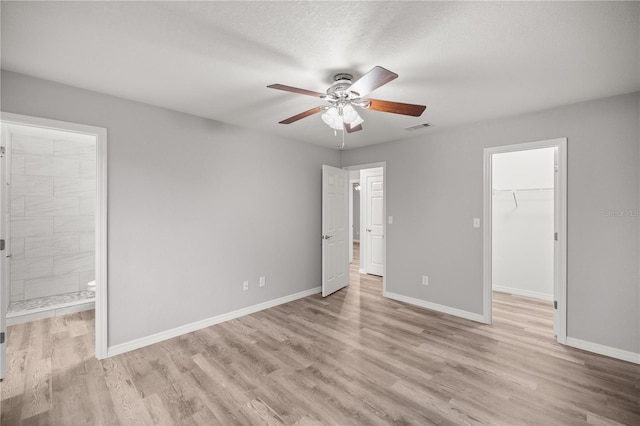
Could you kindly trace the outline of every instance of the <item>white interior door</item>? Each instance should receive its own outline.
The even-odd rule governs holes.
[[[559,275],[561,269],[559,267],[561,261],[561,257],[559,239],[559,227],[561,222],[560,201],[560,190],[559,157],[559,151],[557,147],[554,150],[554,237],[554,280],[553,293],[554,299],[553,322],[553,331],[556,336],[560,335],[560,313],[558,307],[558,302],[560,299],[560,285],[559,285],[561,277]]]
[[[322,293],[324,297],[348,285],[349,281],[348,229],[349,220],[348,197],[349,173],[345,170],[323,165],[322,170],[323,174],[322,185]]]
[[[365,206],[364,210],[365,234],[365,270],[367,274],[383,276],[384,272],[384,252],[385,248],[384,239],[384,230],[383,171],[381,169],[363,170],[361,177],[361,184],[364,184]]]
[[[4,379],[6,372],[6,349],[7,345],[6,336],[6,317],[9,300],[7,288],[7,252],[5,243],[7,239],[7,231],[6,227],[8,203],[8,194],[6,182],[7,174],[7,161],[6,157],[7,143],[7,127],[3,125],[1,131],[0,154],[0,250],[0,289],[0,379]]]

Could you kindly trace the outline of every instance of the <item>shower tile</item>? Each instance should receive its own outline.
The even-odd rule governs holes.
[[[79,254],[55,256],[53,263],[53,271],[54,275],[63,275],[73,273],[90,271],[95,269],[95,257],[94,253],[83,254]]]
[[[80,198],[80,214],[83,215],[93,215],[95,214],[96,204],[96,199],[93,197],[82,197],[84,198]]]
[[[83,253],[86,252],[95,252],[95,232],[89,233],[81,233],[79,239],[79,251]]]
[[[67,236],[35,237],[25,239],[24,246],[24,256],[28,258],[60,255],[67,254],[77,254],[79,251],[79,237],[76,235],[71,235]]]
[[[80,161],[76,159],[60,158],[51,156],[35,155],[26,155],[24,165],[24,173],[28,175],[43,176],[78,177],[80,176]]]
[[[10,250],[12,259],[19,259],[24,258],[25,250],[25,238],[11,238],[10,243]]]
[[[96,191],[96,179],[71,178],[57,177],[54,180],[54,193],[56,197],[95,197]]]
[[[80,203],[78,198],[62,197],[25,197],[24,204],[24,216],[67,216],[78,215],[80,211],[79,205]]]
[[[10,285],[10,300],[11,302],[24,300],[24,280],[11,280]]]
[[[11,174],[19,175],[25,174],[25,154],[18,154],[12,153],[11,156]]]
[[[95,178],[96,176],[96,161],[94,160],[81,160],[80,163],[80,176],[86,178]]]
[[[74,233],[93,232],[95,228],[95,220],[94,216],[62,216],[54,218],[54,233]]]
[[[24,207],[25,203],[24,196],[20,195],[22,196],[12,196],[10,200],[10,208],[11,216],[24,216]]]
[[[11,217],[11,238],[33,237],[48,236],[53,234],[54,228],[54,217]]]
[[[71,273],[73,274],[52,276],[34,279],[25,280],[24,285],[24,296],[26,300],[36,298],[63,294],[78,291],[79,277],[78,273]]]
[[[96,157],[96,147],[94,142],[69,141],[63,140],[54,140],[54,155],[57,157],[61,157],[72,158],[82,160],[90,160],[95,161]]]
[[[20,301],[12,302],[9,306],[8,313],[15,313],[51,307],[53,309],[59,305],[64,304],[87,300],[88,301],[94,300],[95,296],[94,292],[82,291],[62,294]]]
[[[28,195],[33,196],[54,196],[54,178],[52,177],[33,176],[21,175],[13,175],[11,182],[11,192],[12,196]]]
[[[37,137],[21,135],[16,135],[14,134],[11,141],[12,154],[26,154],[49,155],[53,155],[54,151],[54,143],[52,139],[41,138]]]
[[[53,275],[54,267],[54,260],[52,257],[26,258],[22,259],[11,259],[11,280],[25,280]]]

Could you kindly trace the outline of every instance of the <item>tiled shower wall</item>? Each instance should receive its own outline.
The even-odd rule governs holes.
[[[10,285],[11,301],[18,301],[85,290],[88,282],[93,281],[95,274],[95,232],[96,174],[96,147],[94,142],[84,141],[51,139],[13,134],[11,140],[10,156],[11,167],[10,204],[11,209],[10,234],[11,242]]]

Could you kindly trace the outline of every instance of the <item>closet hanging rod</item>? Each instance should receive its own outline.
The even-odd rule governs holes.
[[[550,188],[531,188],[511,189],[495,189],[494,187],[493,191],[500,192],[515,192],[536,191],[543,191],[554,190],[553,186]]]

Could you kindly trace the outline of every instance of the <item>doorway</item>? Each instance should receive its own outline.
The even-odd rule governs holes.
[[[553,316],[553,329],[559,343],[566,343],[566,139],[551,140],[485,149],[485,176],[484,191],[485,213],[484,246],[484,322],[492,323],[493,291],[545,300],[554,305]]]
[[[346,167],[350,174],[350,182],[351,186],[350,215],[349,219],[353,237],[350,240],[350,260],[358,263],[358,269],[359,273],[379,276],[383,277],[384,282],[386,259],[386,202],[385,194],[386,190],[385,173],[386,163],[377,163]]]
[[[96,340],[96,358],[105,358],[107,349],[106,314],[106,129],[7,113],[2,113],[2,179],[7,183],[0,188],[4,247],[0,264],[0,325],[4,334],[8,325],[95,308]],[[6,348],[5,342],[0,350],[3,360]],[[0,377],[4,376],[5,368],[1,366]]]

